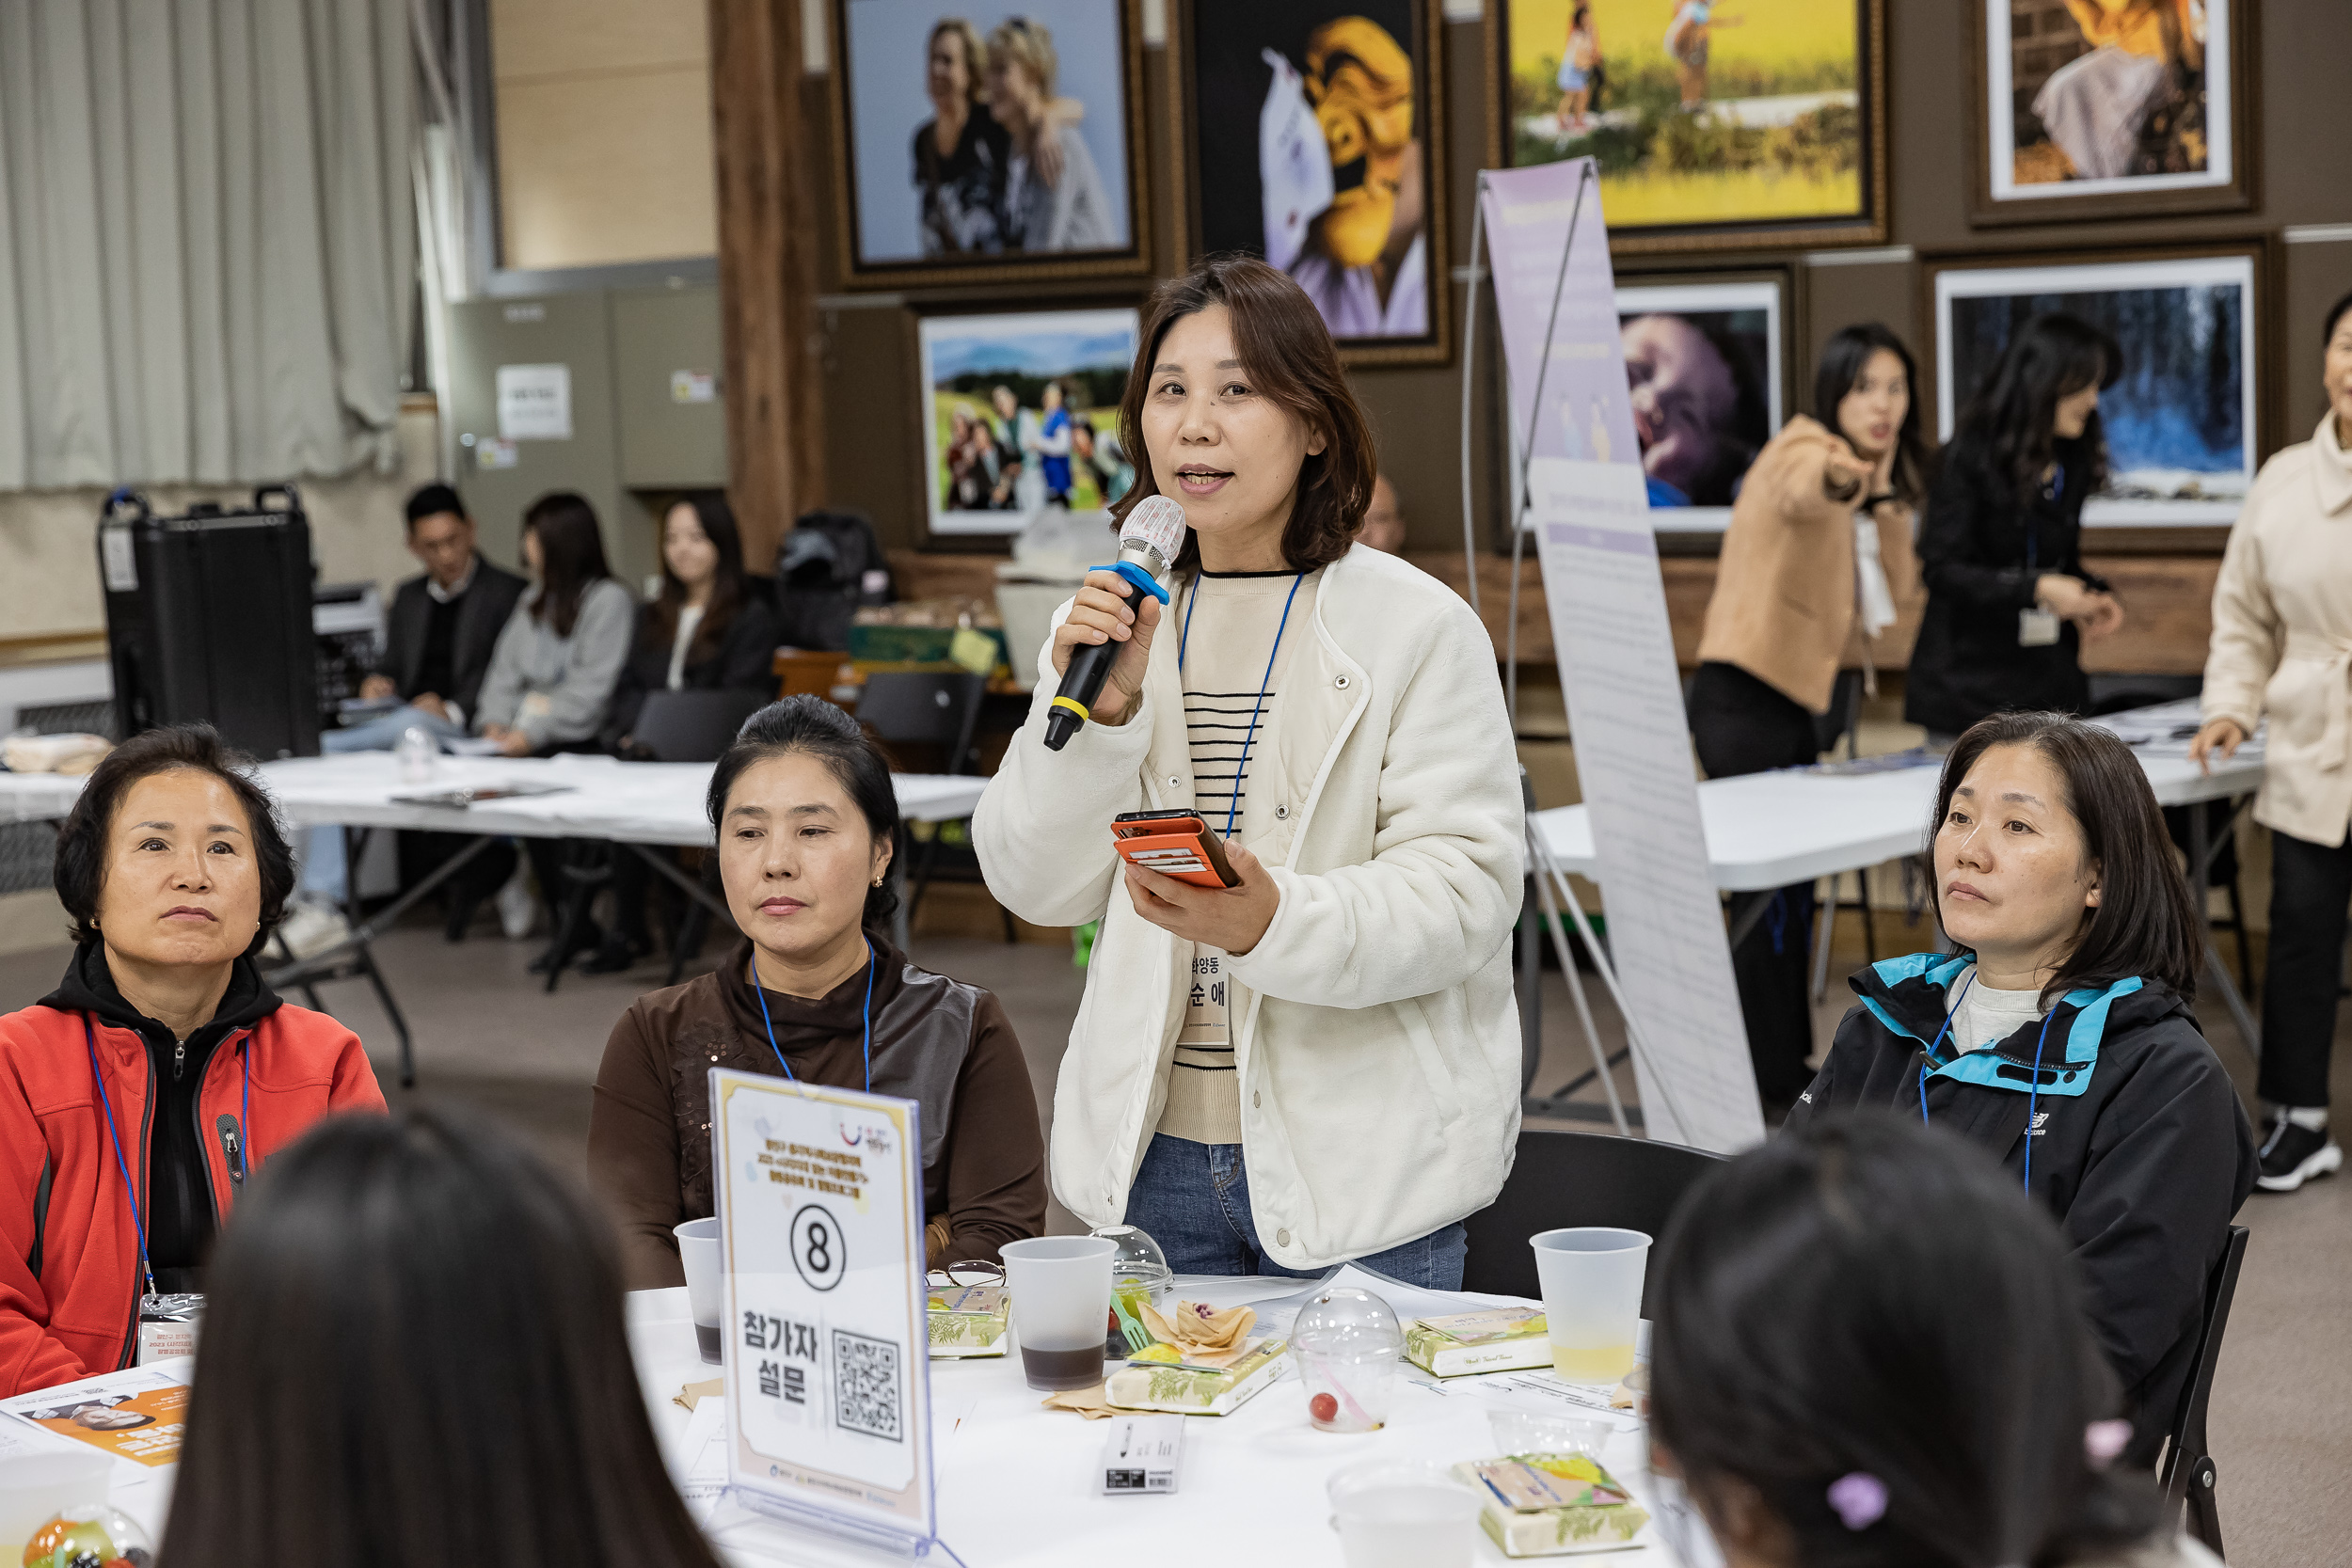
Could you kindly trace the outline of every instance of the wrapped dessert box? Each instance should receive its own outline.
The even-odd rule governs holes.
[[[1650,1517],[1590,1454],[1580,1453],[1531,1453],[1457,1465],[1454,1472],[1482,1494],[1481,1527],[1507,1556],[1514,1558],[1558,1556],[1619,1549],[1629,1545]]]
[[[1002,1286],[949,1286],[930,1290],[928,1313],[930,1354],[936,1358],[1002,1356],[1008,1354],[1009,1302],[1009,1291]]]
[[[1227,1415],[1270,1386],[1278,1377],[1288,1348],[1284,1340],[1262,1338],[1235,1351],[1203,1356],[1168,1344],[1154,1344],[1108,1375],[1104,1386],[1105,1402],[1118,1408],[1193,1415]]]
[[[1539,1307],[1492,1308],[1474,1312],[1415,1320],[1406,1328],[1406,1354],[1412,1363],[1438,1377],[1549,1367],[1553,1359],[1546,1316]]]

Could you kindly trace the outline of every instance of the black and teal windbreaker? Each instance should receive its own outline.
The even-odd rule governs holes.
[[[2185,1003],[2164,983],[2137,976],[2065,994],[2046,1020],[1980,1051],[1960,1053],[1947,1036],[1930,1055],[1951,1006],[1946,989],[1972,961],[1970,955],[1929,953],[1884,960],[1852,976],[1861,1002],[1842,1019],[1827,1060],[1785,1123],[1793,1130],[1832,1110],[1865,1106],[1921,1117],[1987,1148],[2024,1181],[2030,1149],[2030,1195],[2047,1205],[2073,1244],[2094,1328],[2125,1388],[2136,1429],[2129,1457],[2149,1464],[2174,1417],[2193,1364],[2206,1281],[2257,1174],[2256,1140],[2233,1085]]]

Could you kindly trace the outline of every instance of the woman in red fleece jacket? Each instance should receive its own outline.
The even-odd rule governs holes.
[[[252,1169],[324,1115],[346,1109],[384,1110],[383,1098],[357,1036],[326,1015],[283,1005],[262,981],[253,958],[280,916],[294,879],[291,857],[265,795],[209,725],[151,730],[116,748],[95,770],[59,837],[54,879],[78,942],[61,985],[40,1003],[0,1018],[0,1397],[53,1386],[133,1364],[141,1293],[200,1291],[203,1259]]]

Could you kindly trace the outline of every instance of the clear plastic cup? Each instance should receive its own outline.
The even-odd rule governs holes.
[[[1110,1314],[1111,1265],[1118,1244],[1106,1238],[1064,1236],[1024,1240],[1006,1243],[1000,1250],[1010,1297],[1011,1323],[1019,1343],[1028,1386],[1049,1391],[1089,1387],[1104,1380],[1104,1327]]]
[[[724,1296],[719,1221],[712,1217],[685,1222],[674,1227],[686,1277],[686,1286],[701,1359],[707,1363],[719,1364],[723,1359]]]
[[[1347,1467],[1334,1475],[1326,1487],[1347,1568],[1462,1568],[1472,1560],[1481,1497],[1443,1466],[1421,1460],[1379,1460]]]
[[[1614,1428],[1608,1419],[1588,1419],[1512,1410],[1489,1411],[1490,1430],[1497,1451],[1503,1455],[1583,1453],[1599,1460]]]
[[[1621,1381],[1635,1365],[1640,1307],[1650,1237],[1638,1231],[1610,1227],[1571,1227],[1544,1231],[1532,1238],[1556,1372],[1566,1381],[1610,1386]]]

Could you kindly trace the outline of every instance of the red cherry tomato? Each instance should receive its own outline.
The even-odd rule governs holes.
[[[1310,1402],[1310,1414],[1313,1420],[1319,1423],[1328,1423],[1334,1420],[1338,1413],[1338,1403],[1334,1396],[1327,1392],[1321,1392],[1312,1396]]]

